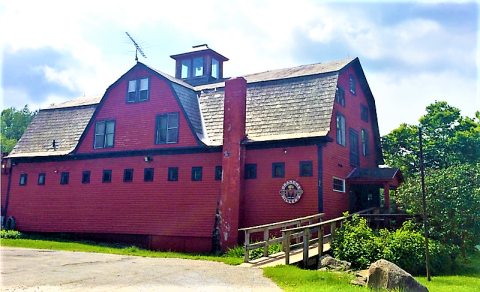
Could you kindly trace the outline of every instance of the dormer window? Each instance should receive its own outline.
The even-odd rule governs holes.
[[[129,80],[128,85],[127,99],[127,103],[132,103],[141,102],[149,100],[149,77],[141,77],[143,78],[132,79],[134,80]]]

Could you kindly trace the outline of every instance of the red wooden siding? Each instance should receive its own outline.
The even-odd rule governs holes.
[[[3,211],[5,207],[7,191],[8,186],[8,182],[9,174],[3,172],[3,170],[2,169],[1,178],[1,210]],[[2,212],[2,216],[4,216],[4,215]]]
[[[153,162],[146,163],[143,156],[58,162],[32,163],[19,164],[14,167],[8,214],[15,217],[18,231],[57,232],[113,233],[124,234],[148,234],[165,236],[209,238],[211,242],[221,181],[215,180],[215,166],[221,165],[221,153],[194,154],[153,156]],[[193,166],[203,166],[203,181],[191,181],[191,171]],[[168,167],[179,167],[178,181],[167,181]],[[144,168],[154,168],[154,182],[144,182]],[[102,171],[112,169],[112,183],[102,183]],[[123,182],[124,169],[134,169],[132,182]],[[81,184],[82,171],[91,171],[90,184]],[[69,172],[69,185],[60,185],[60,172]],[[45,185],[41,186],[37,185],[36,180],[38,173],[46,173]],[[18,186],[21,173],[28,173],[28,182],[26,186]]]
[[[140,68],[127,75],[116,85],[109,90],[104,102],[94,121],[116,119],[115,130],[114,147],[103,149],[93,149],[94,137],[95,123],[92,124],[78,149],[78,153],[114,151],[177,147],[197,146],[198,144],[193,133],[188,124],[172,92],[168,83],[151,72]],[[175,144],[171,144],[155,145],[155,123],[157,114],[167,113],[180,112],[179,127],[179,141]],[[136,103],[126,103],[128,81],[139,77],[150,77],[150,95],[148,101]]]
[[[305,146],[301,147],[292,147],[254,150],[247,150],[246,157],[246,164],[257,164],[257,179],[245,179],[243,227],[247,227],[286,220],[294,218],[318,213],[318,192],[317,175],[318,159],[316,146]],[[289,204],[283,201],[280,194],[281,187],[288,180],[296,180],[303,187],[304,192],[300,200],[294,204]],[[299,177],[300,165],[299,161],[313,161],[313,176],[309,177]],[[272,163],[285,162],[285,178],[272,178]]]
[[[345,90],[345,108],[335,102],[328,136],[332,138],[333,142],[327,143],[327,146],[323,148],[323,185],[324,211],[326,214],[326,218],[331,218],[341,216],[343,212],[349,210],[350,199],[348,189],[344,193],[333,191],[333,177],[345,179],[354,168],[350,164],[350,150],[349,129],[351,128],[358,132],[359,136],[359,141],[360,167],[365,168],[376,168],[376,154],[374,144],[370,113],[371,109],[369,107],[369,119],[368,123],[361,119],[361,104],[368,106],[366,98],[358,82],[358,79],[352,67],[350,67],[339,74],[338,85]],[[346,147],[337,144],[336,133],[336,111],[345,116],[346,124]],[[369,145],[370,153],[369,157],[362,156],[361,132],[362,128],[369,132]],[[350,92],[350,75],[355,76],[356,86],[356,96]]]

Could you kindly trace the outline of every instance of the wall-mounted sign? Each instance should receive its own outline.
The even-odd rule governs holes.
[[[293,180],[289,180],[284,183],[279,193],[281,194],[282,198],[286,203],[293,204],[299,201],[303,194],[303,191],[299,183]]]

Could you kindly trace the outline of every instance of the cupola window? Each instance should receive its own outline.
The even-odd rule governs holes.
[[[203,57],[199,57],[201,58],[194,58],[193,60],[194,74],[195,77],[202,76],[203,74]]]
[[[186,78],[190,78],[191,66],[191,59],[186,59],[188,60],[182,60],[181,63],[182,67],[181,72],[181,77],[182,79]]]
[[[219,78],[219,61],[213,58],[212,59],[212,69],[211,76],[217,79]]]

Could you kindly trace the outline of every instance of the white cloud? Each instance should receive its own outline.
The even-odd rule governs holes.
[[[426,106],[437,101],[446,101],[451,105],[461,109],[463,116],[474,116],[475,111],[479,109],[480,103],[476,86],[476,80],[473,78],[465,79],[465,77],[453,72],[426,73],[406,75],[400,75],[393,72],[379,72],[369,74],[368,78],[371,89],[376,101],[378,121],[381,135],[386,135],[392,130],[398,127],[401,123],[418,124],[418,119],[426,113],[425,110]]]

